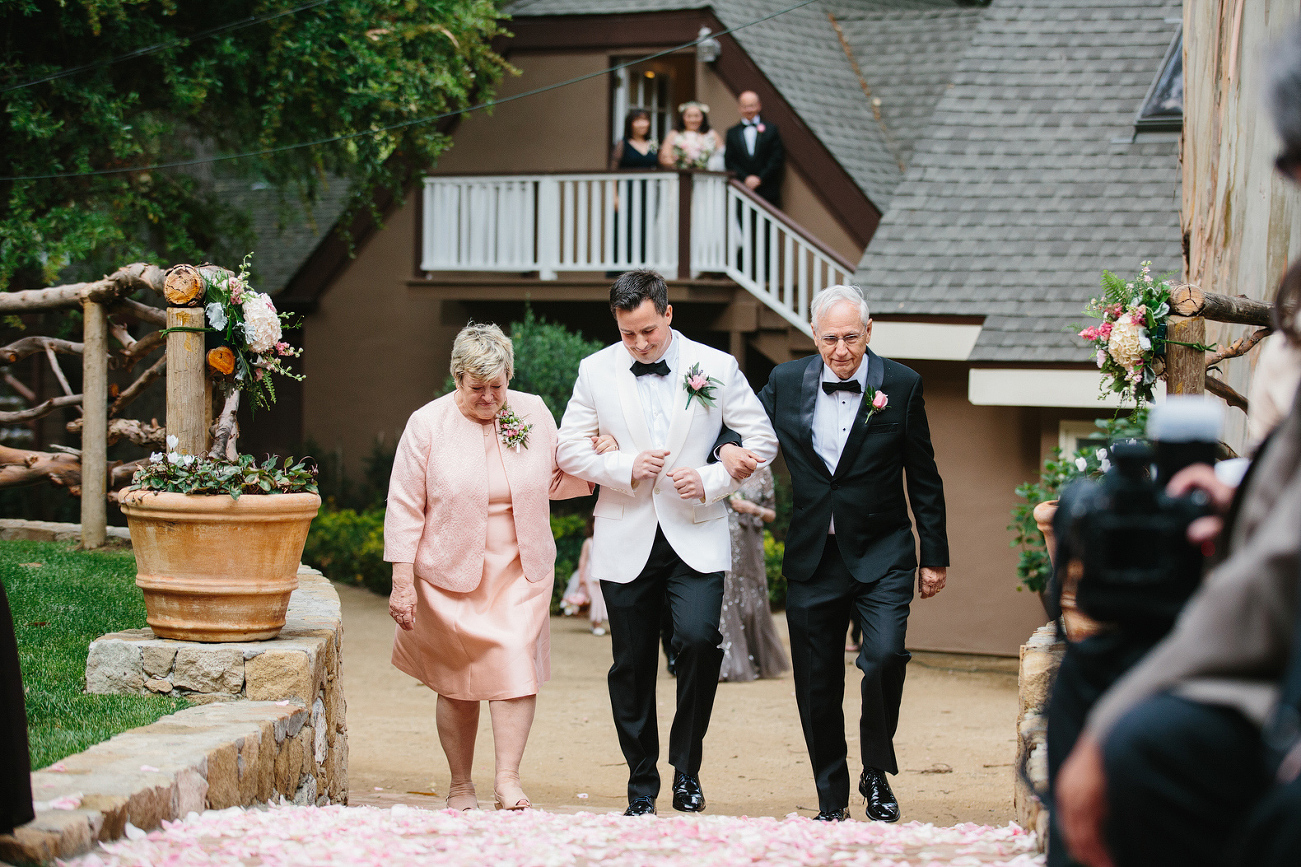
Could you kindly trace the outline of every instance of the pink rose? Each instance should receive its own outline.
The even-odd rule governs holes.
[[[1104,323],[1098,330],[1099,335],[1104,339],[1109,339],[1111,333],[1113,328],[1113,323]]]
[[[704,388],[708,385],[708,378],[703,374],[696,374],[690,378],[689,383],[690,388],[695,391],[698,391]]]
[[[763,123],[756,124],[756,129],[758,133],[763,133],[767,129]]]
[[[1084,339],[1090,341],[1096,340],[1099,335],[1099,329],[1091,326],[1079,332],[1079,336]]]
[[[888,401],[888,397],[884,392],[877,391],[872,398],[872,407],[877,411],[884,409],[887,405]]]

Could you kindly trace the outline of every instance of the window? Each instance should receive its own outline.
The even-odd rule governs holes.
[[[617,143],[623,136],[624,121],[627,111],[633,107],[642,107],[649,111],[652,122],[650,137],[657,141],[662,140],[671,128],[673,120],[671,104],[672,98],[672,71],[668,65],[652,62],[628,67],[617,72],[613,97],[612,127],[613,143]]]
[[[1103,430],[1093,421],[1064,420],[1059,422],[1059,445],[1064,456],[1069,457],[1074,455],[1077,450],[1094,451],[1098,448],[1107,448],[1107,437]]]
[[[1182,58],[1182,30],[1174,38],[1167,50],[1158,72],[1138,113],[1135,123],[1136,132],[1180,131],[1182,127],[1184,94]]]

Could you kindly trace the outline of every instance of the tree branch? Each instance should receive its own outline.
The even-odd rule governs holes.
[[[149,368],[129,386],[121,392],[109,409],[109,416],[116,415],[119,411],[134,400],[151,384],[162,375],[166,367],[167,359],[165,353]]]
[[[1248,408],[1248,402],[1246,398],[1222,380],[1211,376],[1206,376],[1205,381],[1206,390],[1224,400],[1228,405],[1236,407],[1246,412]]]
[[[47,480],[57,485],[63,486],[74,492],[80,492],[81,467],[79,458],[74,455],[31,451],[0,446],[0,488],[34,484]]]
[[[58,362],[53,348],[46,344],[44,350],[51,367],[57,379],[64,391],[65,395],[70,395],[73,393],[69,383]]]
[[[1174,314],[1189,317],[1200,317],[1214,321],[1244,324],[1267,328],[1272,327],[1271,304],[1244,296],[1230,296],[1204,292],[1199,288],[1190,284],[1185,284],[1174,289],[1171,298],[1171,309]]]
[[[22,397],[30,403],[36,403],[37,399],[36,393],[7,371],[4,371],[3,376],[5,383]]]
[[[1272,332],[1272,328],[1262,328],[1237,340],[1226,348],[1218,351],[1207,358],[1206,365],[1208,369],[1226,359],[1239,357],[1246,354],[1258,343]]]
[[[30,421],[45,417],[57,409],[68,406],[80,406],[82,402],[82,395],[78,394],[49,399],[38,405],[26,410],[11,412],[0,412],[0,423],[12,423]]]
[[[166,325],[166,311],[136,301],[129,298],[120,298],[110,306],[110,312],[126,312],[141,322],[157,325],[161,327]]]
[[[114,418],[110,420],[107,431],[107,444],[111,446],[123,438],[139,446],[161,446],[165,444],[166,434],[165,428],[157,424],[156,420],[146,423],[139,420]],[[84,426],[84,419],[76,419],[67,423],[66,428],[69,433],[80,434]]]
[[[240,400],[241,390],[235,388],[227,398],[220,415],[214,427],[213,438],[213,445],[208,456],[213,459],[219,459],[224,457],[233,461],[237,456],[235,444],[238,433],[238,426],[236,416]]]
[[[160,331],[155,331],[134,342],[131,347],[115,359],[120,369],[130,370],[139,362],[165,344],[166,336]]]
[[[84,348],[83,344],[51,337],[39,336],[28,336],[20,339],[6,346],[0,348],[0,363],[11,364],[23,359],[38,352],[49,351],[59,352],[64,354],[77,355],[82,354]]]
[[[106,304],[110,304],[141,288],[148,288],[159,294],[163,291],[165,280],[164,272],[156,266],[144,263],[134,263],[118,270],[98,281],[71,284],[43,289],[0,293],[0,314],[4,314],[61,309],[78,306],[86,299]]]

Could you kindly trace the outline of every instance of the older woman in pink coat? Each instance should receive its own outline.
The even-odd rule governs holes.
[[[392,663],[438,693],[436,723],[451,773],[447,807],[462,810],[478,808],[471,772],[481,701],[489,701],[496,758],[494,792],[497,809],[524,809],[531,806],[520,785],[519,768],[533,718],[539,685],[549,679],[549,612],[556,550],[549,523],[549,500],[585,495],[592,491],[588,483],[560,472],[555,463],[556,429],[553,417],[540,397],[506,389],[513,372],[512,344],[497,326],[470,324],[456,337],[450,362],[456,389],[413,413],[397,448],[385,521],[385,560],[394,563],[390,612],[397,623]]]

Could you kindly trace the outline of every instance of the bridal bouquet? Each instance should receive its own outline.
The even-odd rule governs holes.
[[[692,130],[678,132],[673,145],[673,155],[674,167],[680,169],[705,169],[710,159],[717,150],[717,141],[713,135],[705,134]]]

